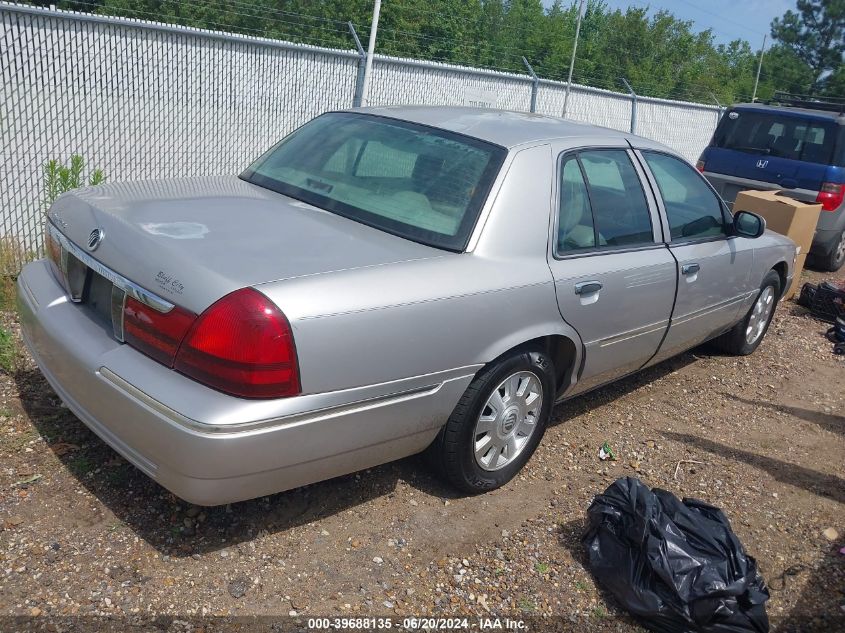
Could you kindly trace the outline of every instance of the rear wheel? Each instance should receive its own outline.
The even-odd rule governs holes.
[[[833,248],[828,256],[819,259],[819,265],[824,271],[837,272],[845,263],[845,230],[843,230]]]
[[[468,387],[446,424],[428,450],[428,460],[444,478],[457,488],[467,493],[481,493],[500,487],[513,478],[522,468],[536,449],[543,435],[550,416],[555,394],[555,375],[551,360],[543,351],[524,351],[513,353],[483,370]]]
[[[735,327],[713,341],[721,350],[734,355],[747,355],[752,353],[760,344],[763,339],[775,312],[776,305],[781,295],[781,284],[780,277],[776,271],[772,270],[765,277],[753,305],[743,320],[738,323]]]

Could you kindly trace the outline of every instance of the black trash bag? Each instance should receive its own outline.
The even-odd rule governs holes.
[[[722,511],[715,507],[694,499],[684,499],[683,503],[670,493],[660,489],[651,490],[636,478],[620,478],[594,500],[588,511],[589,524],[583,539],[592,572],[599,585],[610,591],[621,604],[648,628],[661,633],[766,633],[769,629],[765,606],[769,593],[752,557],[747,555]]]

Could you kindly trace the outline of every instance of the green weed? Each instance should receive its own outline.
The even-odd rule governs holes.
[[[86,184],[92,186],[100,184],[106,180],[102,169],[93,169],[85,180],[83,175],[84,169],[84,160],[82,156],[76,154],[71,156],[69,165],[65,165],[54,159],[48,161],[44,166],[44,179],[45,201],[47,208],[51,205],[57,197],[66,192],[80,187]]]

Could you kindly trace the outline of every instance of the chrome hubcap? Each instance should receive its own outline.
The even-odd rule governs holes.
[[[505,467],[520,455],[529,442],[536,430],[543,403],[543,389],[540,380],[533,372],[522,371],[505,378],[491,394],[481,411],[473,436],[475,461],[483,470],[494,471]]]
[[[753,307],[748,322],[746,330],[746,343],[751,344],[756,342],[764,332],[775,303],[774,289],[770,286],[766,286],[761,292]]]

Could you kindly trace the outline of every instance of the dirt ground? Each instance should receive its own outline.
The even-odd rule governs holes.
[[[189,507],[129,465],[66,410],[30,361],[15,377],[0,373],[0,612],[0,629],[35,627],[48,616],[108,616],[116,631],[141,616],[293,616],[285,625],[306,627],[308,617],[473,615],[521,618],[557,616],[532,622],[533,630],[642,631],[596,584],[586,568],[580,540],[589,501],[620,476],[633,476],[682,496],[696,497],[723,508],[748,552],[755,557],[772,593],[767,609],[775,631],[845,631],[845,498],[845,359],[834,356],[823,332],[828,327],[791,302],[782,304],[765,341],[752,357],[728,358],[703,347],[558,407],[543,443],[523,473],[503,489],[479,497],[461,497],[432,477],[417,457],[296,490],[226,507]],[[605,440],[617,451],[617,462],[600,462],[596,453]],[[185,630],[214,629],[212,618],[183,623]],[[157,630],[171,630],[177,620],[166,620]]]

